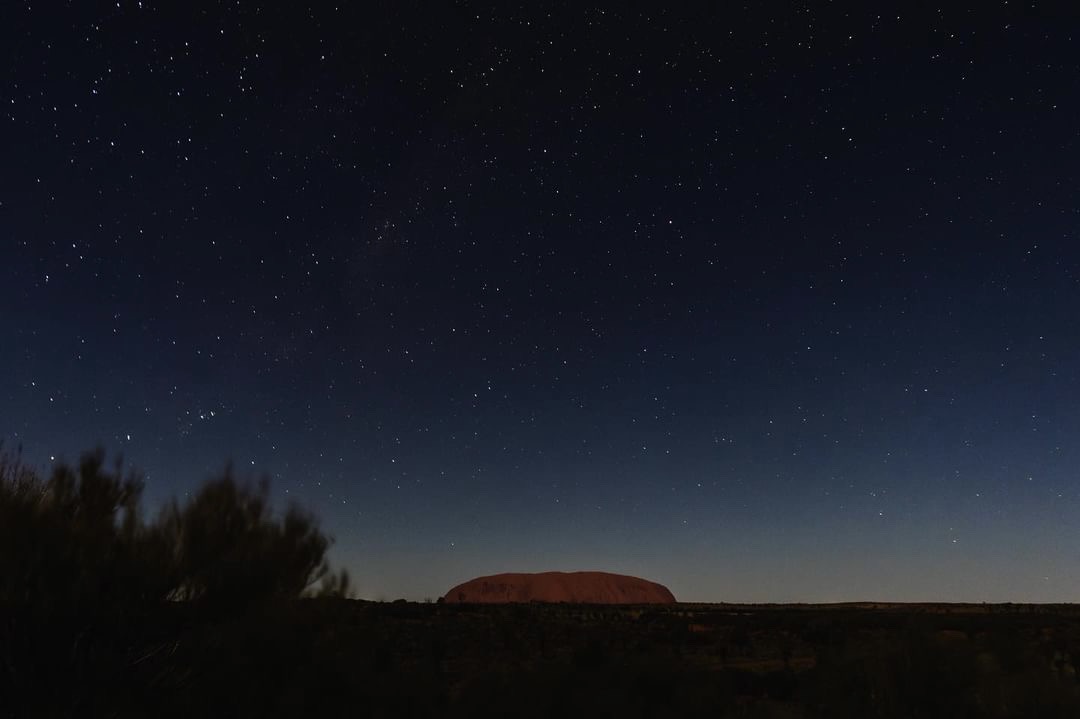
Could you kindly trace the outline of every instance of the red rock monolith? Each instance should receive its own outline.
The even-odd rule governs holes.
[[[479,577],[453,587],[444,597],[444,601],[450,603],[522,603],[533,602],[607,604],[671,604],[677,602],[672,593],[661,584],[634,577],[603,572],[586,571],[582,572],[507,573]]]

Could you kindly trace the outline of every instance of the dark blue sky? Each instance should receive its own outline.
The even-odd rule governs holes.
[[[243,470],[271,476],[277,502],[298,501],[319,513],[365,597],[431,597],[472,576],[502,571],[601,569],[663,581],[681,600],[957,600],[1076,601],[1080,596],[1080,323],[1080,49],[1072,31],[1078,19],[1041,8],[884,10],[862,4],[713,10],[529,5],[361,3],[349,8],[126,3],[8,8],[0,25],[4,62],[0,178],[0,437],[40,465],[100,444],[146,472],[148,505],[191,490],[231,459]]]

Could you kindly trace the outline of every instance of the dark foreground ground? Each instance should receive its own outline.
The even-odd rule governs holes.
[[[1071,605],[677,605],[658,607],[547,605],[480,606],[309,600],[264,610],[212,615],[179,604],[92,618],[0,607],[0,716],[304,717],[319,714],[382,717],[873,717],[1080,717],[1080,607]]]

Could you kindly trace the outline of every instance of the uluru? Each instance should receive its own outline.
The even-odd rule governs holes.
[[[600,604],[672,604],[676,602],[674,595],[663,585],[636,577],[596,571],[572,572],[508,573],[479,577],[455,586],[447,592],[443,599],[449,603],[523,603],[534,602]]]

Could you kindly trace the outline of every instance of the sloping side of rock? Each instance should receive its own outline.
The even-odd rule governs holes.
[[[506,573],[476,578],[452,588],[444,597],[444,601],[451,603],[522,603],[533,602],[607,604],[670,604],[676,601],[672,593],[663,585],[635,577],[601,572],[547,572],[534,574],[520,573]]]

